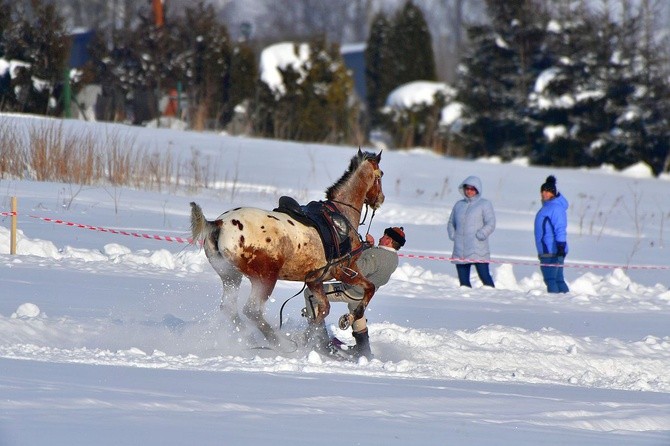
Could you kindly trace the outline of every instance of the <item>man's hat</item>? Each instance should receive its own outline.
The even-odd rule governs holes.
[[[384,234],[388,236],[402,247],[406,241],[403,227],[390,227],[384,230]]]

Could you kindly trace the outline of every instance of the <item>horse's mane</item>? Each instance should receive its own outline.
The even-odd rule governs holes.
[[[358,152],[351,160],[348,168],[339,180],[332,185],[326,189],[326,199],[333,199],[338,189],[348,181],[356,170],[360,167],[362,163],[372,159],[375,159],[377,155],[372,152]]]

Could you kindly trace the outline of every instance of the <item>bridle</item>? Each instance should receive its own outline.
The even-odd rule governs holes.
[[[364,225],[367,218],[368,211],[371,206],[368,202],[366,197],[364,201],[365,209],[365,214],[359,209],[348,203],[333,199],[330,200],[331,202],[343,205],[348,207],[355,211],[359,216],[360,221],[358,226]],[[373,186],[378,185],[381,192],[381,179],[384,173],[377,167],[374,171],[375,178],[373,184]],[[377,208],[373,208],[372,216],[368,225],[368,233]],[[345,216],[345,219],[352,230],[356,230],[355,229]]]

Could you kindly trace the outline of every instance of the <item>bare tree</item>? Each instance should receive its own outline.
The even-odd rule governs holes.
[[[324,36],[330,41],[341,42],[344,34],[348,5],[345,1],[324,2],[319,0],[276,0],[266,5],[266,13],[260,17],[267,37],[274,40],[281,38],[301,38],[305,39],[314,36]]]

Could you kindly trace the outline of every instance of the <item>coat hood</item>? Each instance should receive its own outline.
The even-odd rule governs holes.
[[[558,206],[562,208],[563,210],[567,211],[569,204],[566,198],[559,192],[558,195],[551,199],[545,202],[543,202],[543,206],[547,205],[548,206]]]
[[[469,176],[460,184],[458,188],[461,195],[465,196],[463,186],[468,185],[472,186],[476,188],[479,196],[482,196],[483,191],[482,188],[482,183],[480,179],[476,176]]]

